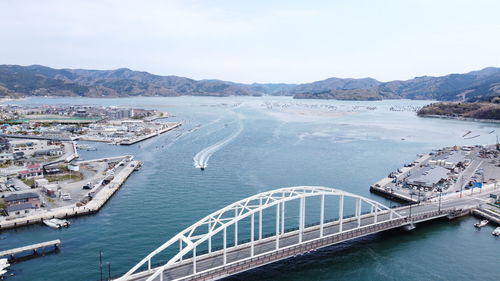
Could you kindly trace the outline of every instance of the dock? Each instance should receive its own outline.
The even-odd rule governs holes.
[[[147,135],[138,137],[127,141],[122,141],[118,143],[121,145],[130,145],[146,140],[164,133],[174,129],[182,125],[178,122],[176,123],[171,123],[168,127],[157,131]]]
[[[0,221],[0,230],[19,227],[34,224],[41,223],[45,220],[55,218],[65,218],[91,214],[98,212],[112,196],[125,182],[129,176],[133,173],[135,168],[140,162],[133,160],[119,173],[115,177],[110,183],[105,186],[101,186],[93,199],[85,205],[78,207],[72,205],[53,209],[48,211],[17,219]]]
[[[11,260],[15,260],[15,255],[23,254],[21,253],[31,252],[31,254],[36,255],[40,254],[40,252],[45,253],[46,248],[53,248],[53,250],[55,250],[59,249],[61,242],[58,238],[57,240],[55,240],[39,243],[21,247],[16,248],[8,250],[0,251],[0,257],[8,257],[10,261]]]
[[[490,209],[482,207],[474,209],[470,212],[474,215],[478,217],[486,219],[498,225],[500,225],[500,213],[494,211]]]

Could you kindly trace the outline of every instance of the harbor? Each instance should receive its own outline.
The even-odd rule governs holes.
[[[133,160],[132,161],[128,161],[121,171],[116,174],[110,182],[105,184],[101,183],[92,188],[89,192],[94,194],[91,200],[84,205],[78,206],[74,204],[66,206],[54,208],[50,210],[42,210],[31,215],[19,218],[8,220],[5,219],[0,221],[0,229],[14,228],[34,224],[42,223],[46,220],[57,218],[67,218],[84,215],[95,213],[101,209],[102,207],[123,184],[132,173],[137,170],[137,167],[141,165],[141,161]]]
[[[204,172],[193,168],[193,158],[199,152],[232,136],[238,129],[234,116],[222,107],[200,106],[221,101],[202,97],[195,99],[138,99],[132,102],[149,108],[153,104],[182,104],[169,111],[186,121],[175,130],[132,146],[119,146],[86,142],[79,140],[77,144],[92,144],[96,151],[78,150],[81,160],[75,161],[81,169],[97,169],[100,174],[106,170],[104,163],[92,164],[93,159],[119,163],[122,156],[130,156],[145,163],[139,174],[131,176],[126,182],[100,210],[89,215],[65,218],[72,223],[69,227],[55,229],[38,222],[25,227],[0,230],[0,251],[56,239],[63,241],[61,251],[57,254],[25,261],[10,266],[6,280],[65,280],[75,275],[75,281],[100,280],[99,251],[103,252],[103,279],[108,276],[107,262],[111,263],[111,276],[115,278],[122,275],[151,251],[193,223],[220,208],[243,198],[277,188],[307,183],[338,188],[389,205],[388,201],[370,193],[368,187],[383,177],[420,157],[415,155],[459,143],[463,146],[494,142],[496,138],[486,139],[487,133],[495,129],[481,124],[460,124],[445,120],[425,119],[425,124],[418,126],[416,118],[406,116],[409,112],[382,111],[386,107],[418,103],[407,101],[392,101],[378,105],[376,110],[354,112],[346,119],[310,121],[305,124],[274,115],[264,115],[261,109],[244,105],[240,107],[245,116],[243,130],[240,135],[212,155]],[[457,262],[446,262],[450,272],[446,279],[464,280],[463,276],[474,276],[482,280],[495,280],[498,239],[491,236],[496,226],[492,221],[477,231],[473,225],[486,218],[471,217],[469,208],[464,216],[448,222],[447,217],[418,225],[409,234],[398,229],[344,242],[337,246],[297,255],[294,260],[275,263],[234,277],[243,280],[283,281],[290,278],[300,280],[330,280],[333,275],[357,276],[361,279],[383,280],[390,273],[398,280],[412,274],[423,274],[422,278],[430,280],[443,270],[438,264],[451,255]],[[385,130],[362,127],[370,138],[360,138],[358,124],[368,117],[381,124],[388,124]],[[286,231],[298,214],[287,203],[285,221]],[[331,220],[337,211],[326,203],[326,219]],[[412,218],[428,203],[412,204]],[[306,226],[318,220],[320,214],[312,213],[307,215]],[[466,131],[473,131],[470,135],[482,135],[468,142],[461,140]],[[481,266],[467,264],[472,256],[481,256]],[[326,104],[351,107],[358,103],[332,101]],[[263,229],[274,231],[274,221],[263,220]],[[492,192],[474,187],[474,195],[481,194],[486,198]],[[74,201],[55,200],[55,203],[77,202],[78,195],[69,191]],[[443,205],[450,197],[443,193],[441,207],[445,212],[450,206]],[[319,200],[306,203],[307,209],[313,211]],[[114,104],[126,104],[132,101],[124,99],[112,99]],[[427,210],[437,212],[440,204],[437,200]],[[462,199],[467,200],[472,190],[464,188]],[[423,131],[415,137],[408,137],[413,130]],[[164,259],[154,259],[151,266],[159,265]],[[79,192],[88,181],[79,181]],[[232,244],[234,235],[228,235],[228,243]],[[320,262],[331,265],[317,269]],[[240,224],[240,230],[248,229],[249,225]],[[202,248],[198,252],[201,270]],[[410,206],[406,206],[404,215],[408,216]],[[383,257],[383,268],[380,267],[379,257]],[[450,247],[450,243],[456,243],[461,247]],[[344,228],[352,219],[346,218]],[[257,227],[258,217],[256,212],[255,221]],[[387,260],[405,261],[393,263]],[[253,119],[259,113],[259,120]],[[370,210],[363,207],[363,213]],[[489,177],[485,168],[485,178]]]

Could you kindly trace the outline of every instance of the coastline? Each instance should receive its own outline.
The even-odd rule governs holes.
[[[121,171],[115,177],[107,186],[99,186],[100,190],[95,194],[94,198],[85,205],[78,207],[74,204],[49,210],[42,213],[34,214],[26,217],[9,220],[4,220],[0,221],[0,230],[16,228],[33,224],[42,223],[44,219],[61,218],[66,218],[97,213],[114,194],[126,181],[131,174],[135,171],[135,166],[140,165],[140,161],[134,160],[129,162],[127,166]]]
[[[422,115],[418,115],[418,117],[429,118],[446,119],[463,121],[480,122],[484,122],[491,123],[500,124],[500,120],[488,119],[481,119],[465,117],[448,116],[444,115],[424,114]]]

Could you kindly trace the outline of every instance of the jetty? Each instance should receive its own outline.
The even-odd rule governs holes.
[[[48,211],[37,213],[33,215],[17,219],[0,221],[0,230],[5,229],[18,227],[33,224],[41,223],[45,220],[56,218],[65,218],[90,214],[98,212],[112,196],[123,184],[131,174],[135,171],[135,167],[141,162],[134,160],[127,164],[120,173],[116,174],[113,180],[105,186],[100,185],[91,191],[95,191],[95,197],[85,205],[79,206],[72,205],[53,209]]]
[[[146,140],[164,133],[174,129],[182,125],[181,124],[177,122],[173,123],[172,122],[167,125],[168,127],[159,130],[149,134],[132,139],[119,142],[120,145],[130,145]]]
[[[28,252],[29,252],[33,255],[38,255],[41,253],[39,252],[44,253],[47,248],[52,248],[52,251],[58,250],[60,246],[61,242],[59,239],[55,240],[39,243],[21,247],[16,248],[8,250],[0,251],[0,257],[8,257],[9,260],[15,260],[15,256],[21,254]]]

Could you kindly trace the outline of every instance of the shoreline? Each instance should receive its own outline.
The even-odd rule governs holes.
[[[116,191],[118,191],[132,173],[134,172],[137,165],[140,165],[140,161],[132,160],[115,177],[110,183],[105,186],[100,186],[100,189],[91,200],[86,205],[78,207],[74,204],[45,211],[41,213],[21,218],[10,220],[4,220],[0,221],[0,230],[9,229],[35,224],[42,223],[44,219],[61,218],[66,218],[92,214],[96,213],[109,201]]]
[[[445,119],[463,121],[478,122],[482,122],[491,123],[500,124],[500,120],[490,119],[482,119],[466,117],[458,117],[442,115],[426,114],[422,115],[418,115],[418,117],[429,118]]]

